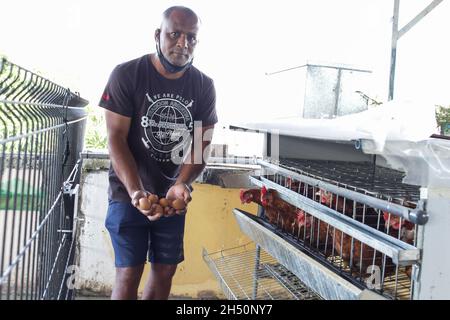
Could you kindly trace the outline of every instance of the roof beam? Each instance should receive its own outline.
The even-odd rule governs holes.
[[[394,9],[392,27],[391,53],[391,58],[389,78],[389,87],[388,100],[392,100],[394,95],[395,68],[396,68],[397,42],[401,37],[415,25],[430,12],[438,5],[444,0],[434,0],[424,9],[418,14],[408,23],[404,27],[399,30],[398,28],[399,12],[400,0],[394,0]]]
[[[424,9],[415,17],[407,24],[401,29],[399,30],[397,39],[401,38],[401,37],[415,25],[424,17],[443,1],[444,0],[434,0]]]

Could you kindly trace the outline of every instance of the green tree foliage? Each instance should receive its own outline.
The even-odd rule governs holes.
[[[102,110],[99,108],[94,108],[90,105],[87,106],[88,117],[87,130],[86,128],[85,149],[107,150],[107,142],[106,125],[103,114]]]
[[[440,129],[440,133],[443,135],[450,135],[450,105],[446,107],[444,106],[437,105],[436,108],[436,117],[437,123]]]

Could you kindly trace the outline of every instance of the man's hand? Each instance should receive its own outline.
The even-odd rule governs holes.
[[[184,201],[186,205],[192,200],[191,196],[191,192],[189,188],[186,184],[182,183],[177,183],[171,187],[168,191],[166,195],[166,198],[170,200],[180,199]],[[176,210],[172,208],[166,210],[164,214],[166,216],[172,216],[175,214],[184,214],[186,213],[186,209],[180,210]]]
[[[147,198],[149,194],[149,193],[143,190],[138,190],[133,193],[131,197],[131,202],[133,206],[134,206],[151,221],[155,221],[159,219],[163,215],[162,211],[158,212],[158,204],[152,204],[148,210],[145,210],[139,206],[139,202],[141,198]]]

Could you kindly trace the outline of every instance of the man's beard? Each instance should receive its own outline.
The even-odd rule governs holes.
[[[172,73],[177,73],[189,69],[193,62],[192,58],[188,63],[183,66],[178,66],[171,63],[165,58],[160,49],[160,47],[158,43],[157,42],[156,47],[158,56],[161,63],[167,72]]]

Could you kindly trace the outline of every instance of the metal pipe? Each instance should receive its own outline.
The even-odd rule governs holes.
[[[335,94],[335,103],[334,112],[334,116],[338,116],[338,110],[341,87],[341,83],[342,71],[341,69],[338,69],[337,82],[336,81]]]
[[[392,100],[394,95],[395,70],[396,66],[396,56],[398,36],[398,28],[399,10],[400,0],[394,0],[394,6],[393,17],[392,28],[391,51],[390,73],[389,82],[389,90],[388,101]]]

